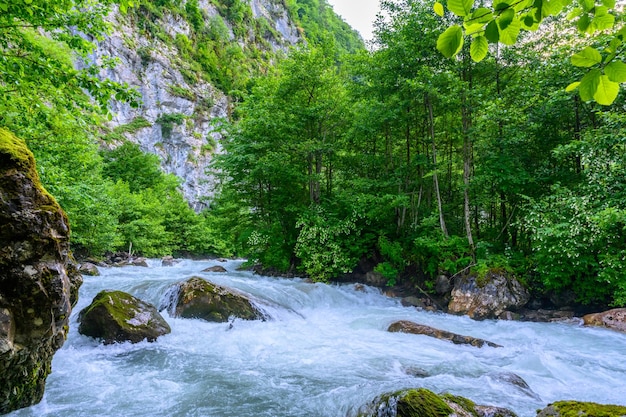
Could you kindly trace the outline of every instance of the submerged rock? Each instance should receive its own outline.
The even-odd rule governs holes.
[[[537,417],[571,417],[575,416],[588,417],[622,417],[626,416],[626,406],[608,405],[604,405],[588,402],[566,401],[560,401],[549,405],[545,408],[537,413]]]
[[[227,271],[224,267],[217,265],[206,268],[201,272],[211,272],[222,273],[226,273]]]
[[[388,328],[388,332],[398,332],[407,333],[430,336],[439,339],[451,341],[455,344],[468,344],[477,347],[481,347],[486,344],[491,347],[503,347],[499,345],[482,339],[461,335],[447,331],[438,329],[428,326],[415,323],[410,321],[403,320],[392,323]]]
[[[524,306],[530,298],[529,293],[515,277],[489,271],[482,280],[474,276],[460,276],[455,279],[454,287],[451,293],[451,299],[448,306],[448,312],[453,314],[466,315],[474,319],[483,319],[496,318],[507,310],[515,310]]]
[[[94,276],[98,276],[101,274],[100,273],[96,265],[93,264],[88,262],[86,262],[81,264],[79,268],[79,272],[83,275]]]
[[[619,331],[626,332],[626,308],[620,308],[598,313],[590,314],[583,316],[583,321],[585,325],[592,326],[600,326]]]
[[[495,372],[487,375],[488,378],[500,384],[502,383],[516,387],[520,391],[526,395],[538,401],[541,400],[540,396],[535,393],[530,387],[525,380],[518,375],[514,373],[510,372]]]
[[[358,412],[357,417],[484,417],[516,417],[515,413],[507,409],[489,406],[481,406],[466,398],[448,394],[438,395],[431,391],[423,388],[399,391],[394,393],[381,395],[369,404],[361,408]]]
[[[165,296],[165,300],[160,309],[166,309],[172,317],[197,318],[212,322],[227,322],[231,316],[247,320],[265,319],[264,314],[256,307],[252,303],[249,298],[232,290],[216,285],[198,277],[193,277],[186,281],[174,284]]]
[[[69,246],[69,227],[67,217],[55,200],[42,187],[36,169],[33,155],[22,141],[6,130],[0,129],[0,414],[38,403],[43,396],[46,378],[50,372],[53,355],[63,344],[67,334],[71,310],[77,299],[82,279],[71,257]]]
[[[172,266],[180,262],[180,261],[176,259],[172,256],[168,255],[168,256],[163,257],[161,261],[161,265],[164,267],[168,266]]]
[[[94,298],[91,304],[79,313],[79,333],[88,336],[100,339],[106,344],[129,341],[133,343],[137,343],[144,340],[153,341],[160,336],[171,332],[170,327],[154,306],[121,291],[101,291]]]

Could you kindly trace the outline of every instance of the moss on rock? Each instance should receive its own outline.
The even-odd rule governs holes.
[[[538,412],[537,417],[622,417],[626,416],[626,406],[610,405],[606,405],[589,402],[567,401],[560,401],[549,405],[549,406]]]

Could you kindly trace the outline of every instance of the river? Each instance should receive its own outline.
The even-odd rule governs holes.
[[[101,268],[100,277],[86,277],[73,315],[68,340],[54,358],[43,401],[37,405],[11,413],[12,417],[175,416],[219,417],[276,416],[346,417],[381,393],[412,387],[425,387],[436,392],[444,391],[470,398],[476,402],[511,408],[521,417],[530,417],[550,402],[567,399],[626,405],[626,335],[598,328],[585,328],[573,323],[532,323],[497,321],[474,321],[468,318],[423,311],[401,305],[398,300],[383,296],[378,289],[348,285],[311,284],[304,280],[266,277],[236,270],[241,262],[185,261],[171,267],[161,267],[159,260],[150,260],[150,267]],[[123,290],[158,306],[169,285],[196,275],[252,295],[273,318],[265,322],[236,320],[232,324],[210,323],[197,320],[172,318],[163,312],[173,331],[152,343],[103,345],[77,333],[76,316],[101,289]],[[504,348],[478,348],[416,335],[385,332],[389,324],[397,320],[408,320],[498,343]],[[531,391],[522,389],[503,380],[515,373],[527,382]],[[228,273],[200,273],[207,267],[217,264],[224,266]]]

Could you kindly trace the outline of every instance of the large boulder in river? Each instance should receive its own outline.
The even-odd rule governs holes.
[[[476,417],[517,417],[515,413],[507,409],[490,406],[481,406],[466,398],[448,394],[438,395],[424,388],[398,391],[394,393],[381,395],[369,404],[359,410],[358,417]]]
[[[626,332],[626,308],[620,308],[598,313],[590,314],[583,316],[583,321],[585,325],[592,326],[600,326],[619,331]]]
[[[98,276],[101,274],[100,273],[96,265],[92,263],[88,262],[85,262],[80,265],[79,269],[79,273],[83,275],[92,276]]]
[[[50,372],[53,354],[61,347],[67,334],[71,310],[77,298],[82,279],[70,255],[68,219],[52,196],[43,189],[36,171],[34,157],[23,142],[7,131],[0,127],[0,414],[38,403],[43,396],[46,378]]]
[[[482,319],[497,318],[508,310],[516,310],[524,306],[530,298],[528,290],[514,277],[507,274],[490,271],[485,276],[480,278],[471,275],[465,276],[458,276],[455,281],[447,311],[452,314],[467,315],[474,319]]]
[[[608,405],[603,405],[589,402],[567,401],[560,401],[549,405],[542,410],[538,412],[537,417],[568,417],[572,416],[591,417],[622,417],[626,416],[626,406]]]
[[[264,319],[264,314],[251,302],[249,298],[232,290],[214,284],[198,277],[193,277],[186,281],[178,283],[171,287],[167,293],[160,309],[166,309],[172,317],[197,318],[212,322],[227,322],[231,316],[247,320]]]
[[[388,328],[388,332],[396,332],[407,333],[430,336],[439,339],[451,341],[455,344],[468,344],[477,347],[481,347],[486,344],[491,347],[503,347],[494,343],[481,339],[469,336],[465,336],[443,330],[438,329],[428,326],[415,323],[410,321],[403,320],[392,323]]]
[[[79,315],[79,333],[95,338],[100,339],[106,344],[129,341],[133,343],[137,343],[144,340],[153,341],[160,336],[171,332],[170,327],[154,306],[122,291],[108,291],[104,290],[97,294],[90,305],[81,311]]]

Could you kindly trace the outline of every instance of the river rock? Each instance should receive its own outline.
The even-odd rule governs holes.
[[[23,141],[0,127],[0,414],[38,403],[43,396],[46,378],[51,370],[51,362],[55,351],[63,345],[67,334],[71,310],[77,299],[82,279],[72,258],[69,247],[69,228],[68,219],[53,197],[42,187],[36,169],[34,157]]]
[[[138,257],[140,258],[135,258],[129,261],[130,264],[134,266],[144,267],[148,267],[147,259],[143,257]]]
[[[92,264],[94,263],[85,262],[80,265],[79,269],[79,273],[83,275],[92,276],[98,276],[101,274],[100,273],[96,265]]]
[[[448,312],[453,314],[466,315],[474,319],[483,319],[496,318],[507,310],[515,310],[524,306],[528,301],[530,297],[529,293],[515,277],[495,272],[488,272],[484,278],[480,279],[474,276],[458,276],[455,280],[454,287],[451,293],[451,299],[448,306]]]
[[[211,272],[222,273],[226,273],[227,271],[224,267],[217,265],[206,268],[201,272]]]
[[[438,395],[431,391],[424,388],[404,390],[389,394],[383,394],[367,405],[361,408],[357,413],[357,417],[476,417],[516,417],[515,413],[507,409],[489,406],[479,406],[469,399],[449,394]]]
[[[619,331],[626,332],[626,308],[620,308],[598,313],[590,314],[583,316],[583,321],[585,325],[592,326],[600,326]]]
[[[249,298],[232,290],[214,284],[198,277],[193,277],[186,281],[175,284],[168,290],[160,309],[166,309],[172,317],[197,318],[212,322],[227,322],[231,316],[247,320],[265,319],[264,314],[256,307],[252,303]]]
[[[606,417],[622,417],[626,416],[626,406],[608,405],[604,405],[588,402],[566,401],[561,401],[550,404],[542,410],[538,412],[537,417],[568,417],[573,416]]]
[[[180,262],[180,261],[171,256],[168,255],[168,256],[163,257],[161,261],[161,266],[165,267],[172,266]]]
[[[495,372],[487,375],[488,378],[500,384],[504,383],[504,384],[516,387],[520,391],[526,395],[538,401],[542,400],[530,387],[525,380],[518,375],[514,373],[510,372]]]
[[[154,306],[121,291],[108,291],[104,290],[97,294],[90,305],[81,311],[79,315],[79,333],[102,340],[104,344],[129,341],[133,343],[137,343],[144,340],[153,341],[160,336],[171,332],[170,327]]]
[[[443,330],[438,329],[428,326],[415,323],[410,321],[403,320],[392,323],[388,328],[388,332],[398,332],[407,333],[430,336],[439,339],[451,341],[455,344],[468,344],[477,347],[481,347],[486,344],[491,347],[503,347],[499,345],[482,339],[469,336],[465,336]]]

